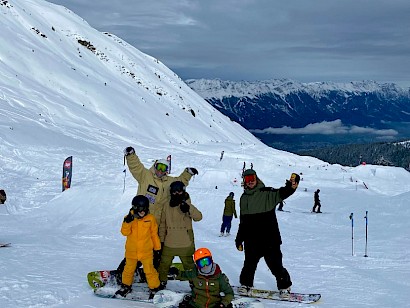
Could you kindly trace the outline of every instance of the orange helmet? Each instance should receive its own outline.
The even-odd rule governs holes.
[[[209,249],[205,248],[200,248],[196,250],[193,256],[194,262],[196,262],[201,259],[207,257],[211,257],[212,259],[212,255]]]

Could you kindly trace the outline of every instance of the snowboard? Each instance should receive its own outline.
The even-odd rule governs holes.
[[[143,302],[153,303],[153,299],[149,299],[149,289],[146,283],[134,283],[132,286],[132,291],[124,297],[118,296],[117,298],[115,295],[116,291],[120,288],[116,285],[114,286],[106,285],[102,287],[94,289],[94,294],[99,297],[104,298],[116,299]],[[181,285],[181,281],[168,281],[167,287],[174,292],[181,293],[189,292],[190,289],[188,284]]]
[[[106,285],[114,287],[119,289],[119,285],[117,282],[117,276],[119,272],[116,270],[102,270],[98,271],[92,271],[87,274],[87,279],[89,284],[91,288],[95,289],[100,288]],[[140,278],[137,269],[134,276],[134,284],[140,282]],[[178,270],[183,270],[182,263],[174,263],[170,266],[173,267],[178,268]],[[168,275],[168,280],[173,280],[176,278],[172,275]]]
[[[115,296],[115,292],[120,288],[117,286],[108,286],[108,285],[98,288],[94,289],[94,294],[99,297],[104,298],[118,299],[123,300],[127,300],[143,302],[151,303],[154,301],[151,299],[149,299],[149,289],[146,284],[133,284],[132,287],[132,292],[131,292],[124,297],[119,296],[117,297]]]
[[[11,243],[0,243],[0,248],[3,247],[10,247],[11,245]]]
[[[155,307],[160,308],[179,308],[179,303],[183,300],[185,296],[191,293],[186,293],[176,292],[168,290],[163,290],[156,293],[153,299],[153,303]],[[264,306],[262,302],[255,298],[245,297],[240,297],[234,299],[231,303],[234,308],[263,308]]]
[[[253,288],[246,294],[239,291],[241,287],[233,286],[233,288],[235,295],[242,296],[253,298],[267,299],[281,301],[295,302],[308,304],[317,302],[321,298],[321,294],[316,294],[294,293],[290,293],[290,297],[286,298],[281,298],[279,295],[279,291],[271,290],[265,290]]]

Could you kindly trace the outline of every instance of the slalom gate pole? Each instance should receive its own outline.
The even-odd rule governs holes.
[[[365,249],[365,253],[364,257],[368,257],[367,252],[368,236],[368,211],[366,211],[366,214],[364,218],[365,218],[366,230],[366,236]]]
[[[354,254],[354,224],[353,213],[351,213],[349,217],[351,221],[352,231],[352,257]]]

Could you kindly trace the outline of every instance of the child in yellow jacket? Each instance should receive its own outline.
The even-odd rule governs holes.
[[[158,234],[158,225],[154,216],[149,213],[149,202],[148,198],[142,195],[138,195],[132,199],[132,207],[129,212],[124,218],[121,229],[121,233],[127,237],[125,248],[125,252],[126,264],[123,272],[121,289],[115,293],[116,297],[124,297],[132,291],[131,286],[133,282],[134,274],[138,260],[142,263],[144,271],[150,292],[151,299],[157,291],[160,284],[158,273],[154,267],[153,262],[153,250],[158,251],[162,248]]]

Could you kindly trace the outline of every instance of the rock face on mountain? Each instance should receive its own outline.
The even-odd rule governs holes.
[[[410,89],[403,89],[394,84],[382,84],[372,81],[341,83],[320,82],[316,83],[300,83],[286,79],[250,82],[242,81],[238,82],[230,81],[200,79],[196,80],[192,79],[185,81],[190,87],[221,112],[248,129],[262,129],[270,127],[276,127],[289,126],[295,128],[303,127],[308,124],[339,119],[346,125],[366,126],[376,128],[386,128],[386,122],[410,122]]]

